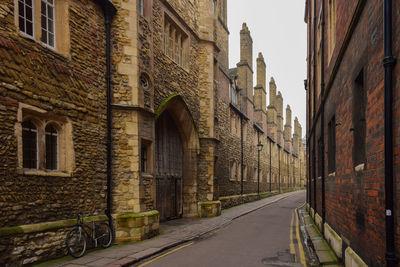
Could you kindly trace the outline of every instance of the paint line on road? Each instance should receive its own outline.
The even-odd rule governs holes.
[[[183,245],[170,251],[166,252],[166,253],[152,259],[138,266],[139,267],[141,267],[151,263],[154,262],[154,261],[166,256],[177,251],[193,244],[194,244],[194,242],[190,242],[190,243]]]
[[[304,266],[306,267],[306,264],[304,251],[302,243],[299,232],[299,218],[297,210],[305,205],[305,203],[304,203],[295,209],[296,217],[296,237],[299,251],[300,257],[300,263]]]
[[[293,234],[294,218],[294,212],[292,212],[290,228],[290,254],[292,254],[296,256],[295,248],[293,240]]]

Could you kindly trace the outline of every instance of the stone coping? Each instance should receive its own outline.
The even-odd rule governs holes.
[[[117,221],[128,219],[135,218],[148,217],[152,216],[159,215],[159,212],[156,210],[152,210],[150,211],[138,213],[133,213],[129,212],[113,215],[114,219],[119,220]]]
[[[238,195],[224,196],[219,198],[220,201],[222,201],[226,200],[242,198],[254,196],[258,196],[259,195],[256,193],[250,193],[248,194]],[[260,197],[263,198],[270,196],[271,196],[278,193],[278,191],[272,191],[270,192],[263,192],[259,194]]]
[[[4,227],[0,228],[0,237],[19,234],[28,233],[41,232],[74,226],[78,220],[75,219],[69,219],[65,220],[62,220],[32,224],[22,225],[16,226]],[[106,215],[97,215],[93,216],[84,217],[83,220],[84,223],[103,221],[109,220]]]
[[[67,220],[62,220],[47,222],[32,224],[14,226],[4,227],[0,227],[0,237],[8,236],[12,235],[28,233],[41,232],[59,229],[64,228],[71,227],[75,225],[77,221],[76,219],[65,219]],[[121,220],[133,218],[148,217],[158,215],[158,211],[155,210],[141,213],[127,213],[117,214],[113,215],[113,218],[120,221]],[[83,218],[83,222],[86,223],[94,222],[107,221],[108,217],[105,215],[96,215],[94,216],[88,216]]]

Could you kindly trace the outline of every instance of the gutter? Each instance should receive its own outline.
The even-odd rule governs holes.
[[[264,132],[262,128],[256,123],[253,124],[253,125],[256,130],[261,133],[264,134]]]
[[[392,97],[393,93],[392,75],[396,59],[392,55],[392,0],[384,0],[383,4],[384,16],[384,57],[383,61],[384,71],[384,135],[385,179],[385,207],[386,249],[386,262],[388,267],[392,267],[396,266],[397,260],[395,250],[395,244],[394,215],[393,213],[394,201],[393,186],[394,188],[393,173],[393,132],[392,109],[392,105],[393,101]]]
[[[249,121],[249,119],[244,113],[231,103],[228,105],[237,113],[238,113],[239,116],[247,121]]]

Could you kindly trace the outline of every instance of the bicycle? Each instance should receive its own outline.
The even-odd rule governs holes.
[[[110,227],[107,223],[103,222],[99,223],[92,222],[92,227],[88,224],[83,222],[83,218],[84,212],[81,212],[72,214],[77,216],[77,222],[75,226],[69,231],[66,237],[66,246],[69,254],[75,258],[78,258],[84,255],[87,245],[87,237],[91,238],[94,242],[94,247],[97,247],[99,245],[104,248],[108,248],[112,243],[112,237],[113,239],[112,231]]]

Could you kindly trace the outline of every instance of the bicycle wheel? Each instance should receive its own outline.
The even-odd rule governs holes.
[[[86,243],[87,243],[85,235],[83,231],[80,227],[75,227],[69,231],[66,238],[66,246],[69,254],[74,257],[77,258],[82,257],[86,250]]]
[[[111,229],[107,223],[101,222],[103,223],[98,224],[97,227],[97,239],[99,244],[104,248],[105,248],[109,247],[112,243],[112,233]]]

